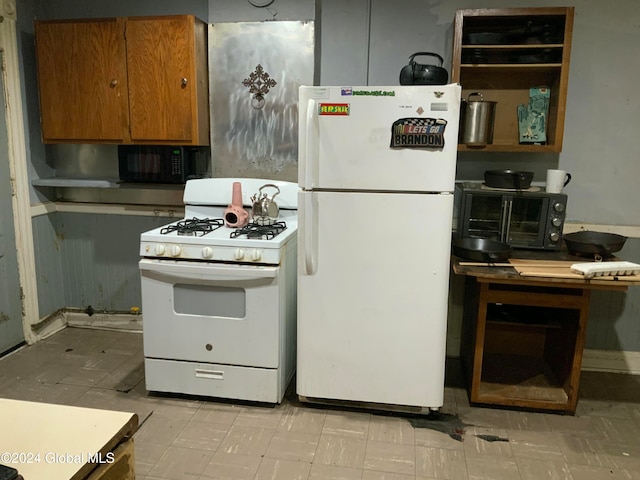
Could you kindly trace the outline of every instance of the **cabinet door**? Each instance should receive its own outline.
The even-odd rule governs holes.
[[[127,59],[129,81],[130,121],[131,139],[134,144],[138,141],[157,141],[192,142],[193,130],[197,122],[195,115],[195,99],[194,18],[190,16],[169,16],[167,17],[150,17],[128,18],[126,23]]]
[[[51,143],[65,141],[76,143],[95,142],[122,142],[127,136],[127,121],[128,99],[126,75],[124,32],[122,19],[98,19],[83,21],[49,21],[35,22],[37,64],[39,83],[43,143]]]

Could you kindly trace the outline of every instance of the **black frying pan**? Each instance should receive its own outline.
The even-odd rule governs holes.
[[[622,249],[627,239],[627,237],[621,235],[610,233],[590,231],[580,231],[567,234],[563,236],[565,242],[570,253],[577,255],[590,256],[599,255],[604,258],[612,256],[616,252]]]
[[[480,238],[462,238],[460,239],[454,239],[452,243],[452,250],[454,254],[459,257],[480,262],[486,262],[491,263],[504,261],[511,257],[511,247],[507,244],[495,240]]]
[[[506,170],[488,170],[484,172],[485,184],[486,186],[494,188],[517,189],[529,189],[535,172]]]

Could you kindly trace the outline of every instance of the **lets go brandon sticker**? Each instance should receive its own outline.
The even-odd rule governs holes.
[[[423,148],[442,149],[444,146],[444,132],[448,121],[442,119],[426,118],[404,118],[393,122],[390,148]]]

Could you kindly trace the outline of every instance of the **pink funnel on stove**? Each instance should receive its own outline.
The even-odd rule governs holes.
[[[225,224],[229,227],[237,228],[245,226],[248,222],[249,216],[248,212],[244,210],[242,199],[242,188],[240,182],[233,182],[232,198],[232,202],[226,209],[224,214]]]

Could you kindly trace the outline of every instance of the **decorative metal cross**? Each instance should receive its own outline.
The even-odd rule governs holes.
[[[264,105],[264,97],[269,91],[269,89],[275,87],[278,83],[272,79],[268,73],[264,71],[262,66],[258,64],[254,72],[249,74],[249,78],[244,79],[242,83],[244,86],[249,88],[249,93],[253,94],[252,105],[256,108],[262,108]]]

